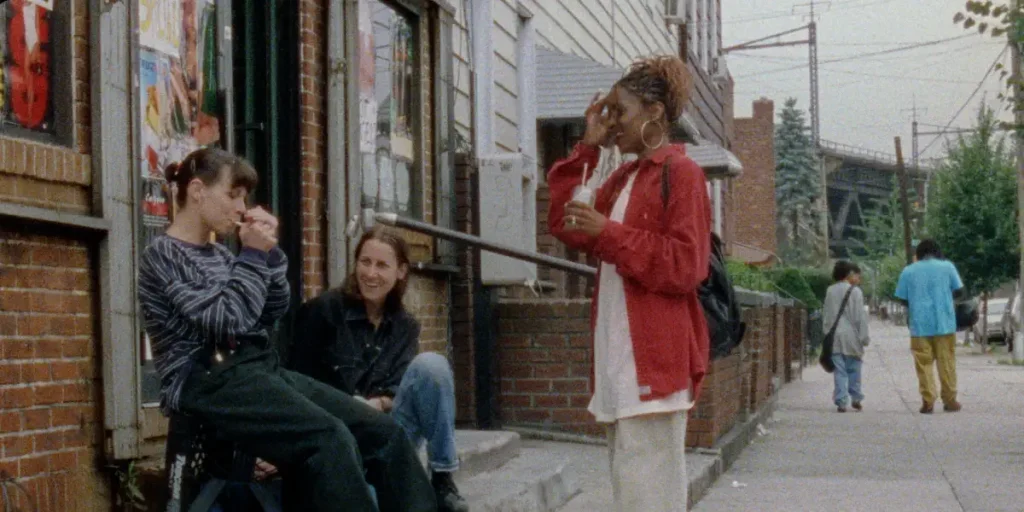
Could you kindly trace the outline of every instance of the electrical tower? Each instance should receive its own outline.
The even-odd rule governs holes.
[[[820,113],[819,90],[819,79],[817,37],[817,32],[815,12],[815,1],[811,0],[808,4],[795,5],[794,10],[805,6],[809,8],[808,40],[809,52],[810,96],[810,113],[811,121],[812,139],[816,146],[820,140]]]
[[[818,147],[820,140],[820,111],[817,34],[816,18],[818,14],[815,9],[820,5],[830,5],[830,2],[819,2],[811,0],[808,4],[793,5],[794,12],[806,6],[809,10],[809,24],[800,27],[725,48],[721,52],[726,53],[734,51],[773,48],[803,45],[808,45],[809,51],[808,57],[810,76],[810,98],[809,113],[811,128],[811,135],[814,146]],[[768,43],[763,42],[805,30],[808,32],[808,39],[792,41],[783,41]]]

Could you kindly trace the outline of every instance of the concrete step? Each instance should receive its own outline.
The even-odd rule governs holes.
[[[456,443],[460,464],[460,470],[455,474],[456,482],[460,484],[479,474],[495,470],[514,459],[520,454],[521,446],[520,435],[514,432],[497,431],[456,430]],[[426,462],[426,451],[425,446],[420,453],[422,461]]]
[[[460,485],[460,490],[474,512],[549,512],[557,510],[580,492],[580,485],[573,472],[569,470],[560,454],[538,447],[525,447],[520,449],[518,457],[493,470],[481,473],[464,480]]]

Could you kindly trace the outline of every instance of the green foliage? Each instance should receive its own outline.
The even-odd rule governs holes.
[[[771,280],[759,269],[735,260],[727,260],[727,271],[734,286],[752,291],[765,292],[774,292],[775,289]]]
[[[899,186],[899,181],[895,175],[892,179],[892,191],[886,200],[876,200],[866,208],[863,225],[853,227],[857,234],[854,238],[855,242],[859,244],[864,252],[864,261],[876,263],[892,255],[905,255],[903,223],[903,214]],[[921,239],[923,227],[919,222],[911,222],[911,229],[912,239]],[[915,188],[911,187],[908,195],[912,210],[916,210],[915,206],[920,207],[920,202]]]
[[[798,264],[812,264],[821,249],[818,216],[815,205],[821,194],[820,174],[815,150],[803,112],[796,108],[796,98],[789,98],[780,114],[781,121],[777,126],[775,134],[777,231],[782,257],[787,262]]]
[[[809,310],[821,309],[822,301],[824,297],[824,293],[819,297],[812,289],[805,277],[805,271],[798,268],[781,268],[779,269],[773,269],[767,274],[771,277],[776,289],[784,296],[796,299],[803,303]]]
[[[971,31],[975,30],[980,34],[988,34],[992,37],[1000,39],[1007,38],[1018,45],[1024,44],[1024,2],[1020,2],[1015,8],[1010,2],[1003,2],[968,0],[963,11],[956,13],[953,19],[954,24],[961,25],[963,29]],[[1004,100],[1013,95],[1017,88],[1024,85],[1019,77],[1010,76],[1010,71],[1001,63],[996,63],[994,70],[999,72],[999,80],[1005,83],[1005,87],[1011,94],[999,93],[999,99]],[[1017,101],[1009,101],[1005,109],[1013,111],[1015,106],[1024,109],[1024,105],[1017,105]],[[1024,127],[1017,127],[1018,131],[1024,129]]]
[[[984,108],[978,114],[977,131],[966,137],[962,137],[950,147],[946,164],[939,170],[934,181],[934,198],[930,205],[928,230],[941,245],[946,257],[956,264],[968,289],[974,294],[994,291],[1002,284],[1015,278],[1019,270],[1019,243],[1016,201],[1016,175],[1013,159],[1003,137],[996,137],[997,123],[992,109]]]
[[[139,484],[139,475],[134,461],[130,461],[127,465],[120,467],[115,470],[115,475],[118,481],[118,491],[116,497],[116,504],[123,510],[147,510],[145,499],[141,491]]]
[[[888,301],[893,299],[899,276],[906,265],[905,255],[901,252],[874,261],[866,262],[862,265],[862,281],[861,288],[867,296],[878,301]]]
[[[799,270],[810,288],[814,296],[823,301],[829,287],[833,284],[831,272],[816,268],[801,268]]]

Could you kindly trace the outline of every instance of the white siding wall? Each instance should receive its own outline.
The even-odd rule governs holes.
[[[454,16],[455,22],[452,32],[453,43],[452,47],[456,56],[456,61],[454,66],[456,95],[455,108],[455,115],[456,127],[460,134],[468,140],[470,136],[472,123],[471,110],[471,72],[470,63],[472,51],[469,29],[468,11],[465,6],[469,0],[457,0],[449,3],[457,10]]]
[[[529,5],[534,11],[539,42],[545,46],[566,53],[570,53],[589,58],[602,64],[624,67],[638,57],[656,54],[676,54],[678,50],[678,39],[675,27],[666,26],[662,17],[664,6],[662,0],[530,0]]]

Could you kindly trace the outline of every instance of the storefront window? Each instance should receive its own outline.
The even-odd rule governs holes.
[[[418,45],[415,19],[397,8],[376,0],[359,2],[360,66],[359,70],[360,130],[360,144],[363,206],[421,218],[421,175],[419,105]]]
[[[172,213],[173,200],[168,195],[163,173],[168,164],[180,161],[191,152],[201,147],[219,144],[220,136],[217,73],[217,31],[215,3],[211,0],[139,0],[138,118],[140,149],[138,155],[140,222],[139,249],[146,247],[156,236],[164,232]],[[159,384],[152,369],[152,348],[144,331],[141,336],[144,371],[143,400],[149,402],[158,398]]]
[[[55,77],[70,76],[70,61],[68,1],[56,2],[52,0],[10,0],[0,4],[0,134],[30,138],[48,142],[69,142],[72,125],[70,111],[71,97],[70,80],[55,80]]]

